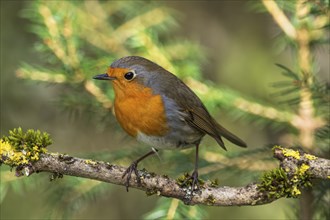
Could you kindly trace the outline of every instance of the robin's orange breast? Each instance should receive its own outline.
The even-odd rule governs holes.
[[[113,84],[116,96],[114,105],[116,117],[118,121],[126,132],[132,136],[136,137],[139,132],[141,132],[146,135],[155,136],[162,136],[166,134],[168,130],[164,105],[163,101],[160,95],[154,95],[151,89],[138,84],[138,83],[133,82],[128,85],[122,87],[118,81],[114,80]]]

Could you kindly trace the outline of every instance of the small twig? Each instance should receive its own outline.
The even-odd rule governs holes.
[[[292,39],[296,39],[297,35],[295,27],[292,25],[290,21],[284,13],[278,6],[276,2],[272,0],[262,0],[262,2],[268,11],[273,17],[273,18],[277,23],[280,27],[286,34],[288,36]]]

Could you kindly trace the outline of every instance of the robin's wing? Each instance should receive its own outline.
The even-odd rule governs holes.
[[[169,90],[168,88],[163,90],[161,94],[165,94],[168,97],[176,101],[180,108],[182,112],[186,113],[184,119],[188,124],[204,133],[208,134],[215,139],[220,146],[226,150],[225,146],[221,138],[221,135],[231,142],[237,145],[243,147],[248,146],[239,138],[224,128],[215,121],[209,113],[206,108],[201,101],[194,92],[179,79],[173,75],[175,77],[170,80],[172,85],[163,85],[167,83],[165,83],[160,87],[169,86],[175,89]]]
[[[217,142],[223,149],[227,150],[221,138],[221,137],[216,130],[215,126],[211,123],[211,121],[206,119],[205,111],[202,109],[196,109],[196,108],[188,110],[188,105],[187,108],[184,110],[188,113],[185,119],[187,123],[191,126],[196,128],[196,129],[201,131],[209,135],[214,138]]]

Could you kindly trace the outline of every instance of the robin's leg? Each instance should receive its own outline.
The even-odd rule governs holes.
[[[196,149],[195,162],[195,166],[194,170],[192,174],[192,190],[196,189],[195,188],[195,184],[197,188],[196,187],[197,191],[200,187],[198,179],[198,164],[199,144],[196,144]]]
[[[147,157],[156,153],[158,150],[154,148],[152,148],[152,150],[138,159],[132,162],[132,163],[126,170],[122,176],[123,179],[127,174],[126,183],[126,189],[128,193],[129,184],[129,180],[130,181],[133,170],[136,176],[137,181],[140,185],[140,180],[139,175],[137,169],[137,167],[138,163]]]
[[[196,148],[195,163],[195,167],[193,172],[191,176],[187,179],[186,179],[184,183],[186,183],[191,180],[192,180],[191,187],[192,187],[192,191],[197,190],[199,190],[200,186],[198,179],[198,156],[199,144],[200,143],[196,144]]]

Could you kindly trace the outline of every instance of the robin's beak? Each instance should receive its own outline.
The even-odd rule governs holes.
[[[102,80],[112,80],[117,79],[115,77],[111,77],[106,73],[102,74],[100,74],[93,77],[93,79]]]

